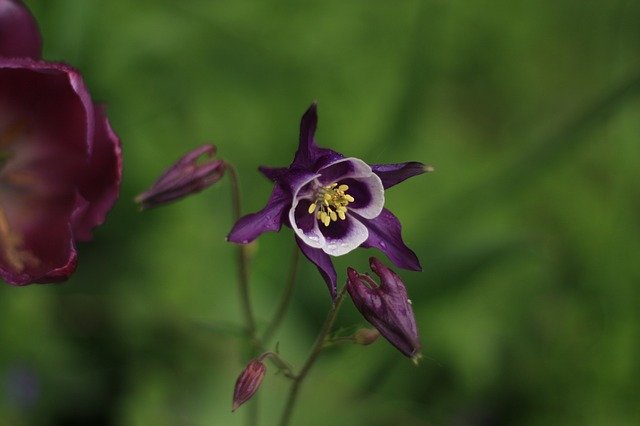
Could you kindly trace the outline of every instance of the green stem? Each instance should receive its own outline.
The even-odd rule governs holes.
[[[241,244],[237,246],[237,255],[240,297],[246,330],[247,335],[250,341],[252,348],[257,351],[261,347],[257,334],[257,330],[255,318],[252,307],[249,288],[249,256],[246,244]],[[227,163],[227,168],[231,183],[233,217],[235,222],[241,217],[241,202],[239,181],[237,171],[233,165]]]
[[[245,331],[249,341],[253,356],[261,349],[261,344],[257,334],[257,329],[256,322],[252,307],[249,286],[249,256],[247,244],[240,244],[237,248],[237,259],[240,297],[245,326]],[[231,184],[232,204],[232,209],[234,221],[240,220],[241,215],[241,195],[238,175],[237,171],[233,165],[226,163]],[[257,396],[250,404],[246,419],[248,426],[257,426],[258,422],[259,402]]]
[[[345,293],[346,285],[340,291],[331,309],[328,314],[312,348],[308,357],[300,371],[295,377],[291,385],[288,397],[280,422],[280,426],[288,426],[291,420],[291,416],[299,394],[300,387],[307,375],[309,371],[314,364],[323,349],[326,338],[330,332],[334,323]]]
[[[281,323],[286,312],[292,296],[298,267],[299,255],[300,250],[295,242],[291,258],[291,263],[286,284],[278,306],[272,319],[268,325],[262,337],[262,343],[266,346],[273,337]]]

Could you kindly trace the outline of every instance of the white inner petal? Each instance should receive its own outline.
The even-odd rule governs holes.
[[[366,226],[356,219],[347,215],[346,221],[348,225],[348,233],[338,239],[333,239],[326,236],[326,245],[321,249],[326,253],[333,256],[340,256],[346,254],[360,246],[368,237],[368,230]]]
[[[324,237],[320,231],[317,220],[313,220],[314,225],[312,229],[305,231],[298,227],[295,218],[295,212],[298,205],[302,198],[299,198],[299,192],[303,187],[316,179],[319,175],[312,175],[307,179],[302,181],[293,192],[293,200],[292,205],[289,211],[289,220],[293,230],[300,239],[306,244],[311,247],[318,248],[322,248],[325,246],[326,242]]]
[[[358,208],[354,204],[350,204],[349,209],[350,210],[357,213],[364,218],[368,219],[372,219],[378,216],[381,212],[384,206],[385,200],[384,187],[379,177],[374,172],[370,176],[357,178],[358,181],[366,185],[369,190],[371,197],[368,205],[363,207]]]

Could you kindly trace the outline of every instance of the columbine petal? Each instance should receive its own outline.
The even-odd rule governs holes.
[[[339,220],[331,223],[330,226],[317,225],[324,238],[325,243],[322,248],[323,251],[332,256],[339,256],[350,252],[358,247],[367,240],[369,233],[367,227],[360,221],[354,218],[353,215],[347,215],[345,220]],[[313,220],[317,224],[320,222]]]
[[[27,59],[0,59],[0,129],[18,129],[0,143],[0,147],[11,152],[10,157],[0,169],[0,205],[5,223],[0,250],[0,275],[8,282],[19,285],[35,282],[52,281],[46,276],[53,271],[66,271],[72,272],[75,254],[70,223],[79,184],[83,179],[88,148],[87,129],[94,122],[88,120],[88,115],[93,115],[92,102],[85,102],[81,93],[87,93],[78,74],[66,66]]]
[[[118,197],[122,171],[121,145],[118,137],[113,131],[107,118],[104,106],[95,106],[95,128],[93,148],[90,159],[87,165],[85,175],[82,180],[72,220],[74,236],[79,241],[91,241],[93,228],[104,223],[107,214],[115,203]]]
[[[275,185],[274,189],[266,206],[261,210],[255,213],[244,216],[235,223],[227,238],[228,241],[236,243],[246,244],[254,240],[264,232],[273,231],[279,231],[283,223],[283,218],[291,203],[291,198],[289,193],[282,189],[280,185]]]
[[[319,229],[318,222],[313,215],[308,213],[308,208],[312,200],[306,197],[310,195],[310,186],[312,186],[319,175],[311,173],[300,173],[296,179],[291,182],[292,198],[291,208],[289,210],[289,222],[297,236],[301,239],[308,245],[315,248],[322,248],[325,244],[324,238]]]
[[[369,231],[369,236],[362,246],[368,248],[378,248],[388,256],[398,267],[418,271],[422,270],[419,260],[413,251],[406,246],[402,238],[400,221],[387,209],[383,209],[381,213],[378,217],[364,221]]]
[[[336,182],[340,184],[346,184],[349,188],[348,193],[356,200],[349,204],[349,210],[357,213],[362,217],[367,219],[374,218],[380,214],[384,205],[384,189],[381,180],[372,170],[370,166],[360,159],[354,158],[342,158],[322,168],[317,172],[322,175],[318,179],[321,185],[326,185]]]
[[[385,189],[387,189],[402,182],[407,179],[424,173],[433,171],[433,167],[424,164],[419,162],[405,162],[407,163],[385,164],[376,164],[371,166],[375,174],[379,176]]]
[[[35,21],[20,1],[0,0],[0,277],[14,285],[60,281],[68,278],[75,269],[77,260],[75,240],[89,238],[93,227],[103,222],[117,195],[120,182],[120,148],[118,139],[109,126],[103,110],[95,107],[80,74],[67,65],[36,60],[40,57],[41,40]]]
[[[300,249],[307,259],[316,265],[319,272],[325,281],[332,298],[335,299],[337,295],[337,274],[330,258],[325,252],[320,249],[314,248],[307,245],[298,238],[295,239]]]
[[[29,11],[20,0],[0,0],[0,56],[9,57],[29,57],[35,59],[40,58],[42,42],[39,30],[35,20]]]

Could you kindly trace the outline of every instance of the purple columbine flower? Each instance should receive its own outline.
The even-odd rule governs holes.
[[[413,311],[404,285],[400,277],[372,256],[369,261],[372,271],[380,277],[381,282],[378,286],[368,274],[360,274],[352,268],[348,268],[347,272],[348,276],[347,289],[356,307],[365,318],[371,324],[394,346],[401,352],[415,361],[420,357],[420,343]]]
[[[187,153],[163,173],[157,180],[150,189],[137,196],[135,200],[144,209],[155,207],[175,201],[192,194],[199,192],[220,180],[225,173],[226,165],[224,161],[214,158],[216,153],[216,147],[210,144],[206,144]]]
[[[252,359],[237,379],[234,390],[232,405],[232,411],[234,411],[251,398],[258,390],[263,380],[266,371],[266,367],[262,360],[265,356],[263,355],[253,360]]]
[[[39,60],[40,36],[34,20],[20,1],[0,0],[0,278],[14,285],[60,281],[69,277],[75,269],[77,256],[75,242],[91,240],[93,228],[102,223],[118,196],[121,174],[121,151],[119,139],[110,127],[103,107],[94,104],[80,74],[67,65]]]
[[[314,139],[317,123],[316,103],[313,103],[301,119],[299,146],[292,164],[287,168],[260,167],[260,171],[276,184],[265,208],[258,212],[243,217],[235,224],[228,237],[228,241],[245,244],[251,242],[264,232],[280,230],[283,224],[291,227],[294,231],[298,245],[306,257],[316,265],[327,284],[332,297],[336,296],[336,272],[329,256],[341,256],[359,247],[374,247],[383,251],[397,266],[412,270],[422,270],[418,258],[402,241],[400,221],[384,206],[385,190],[409,178],[432,169],[418,162],[370,165],[357,158],[344,156],[332,150],[318,147]]]

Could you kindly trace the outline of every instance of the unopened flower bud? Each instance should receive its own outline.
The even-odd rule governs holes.
[[[354,339],[355,343],[362,345],[369,345],[373,343],[377,340],[380,335],[379,331],[375,329],[366,328],[358,329],[354,335]]]
[[[232,411],[235,411],[239,407],[246,402],[253,396],[260,386],[266,372],[266,365],[260,360],[262,357],[251,360],[238,378],[235,385],[232,406]]]
[[[380,278],[381,284],[377,285],[369,275],[359,273],[352,268],[348,268],[348,274],[347,289],[356,307],[365,318],[371,324],[394,346],[406,356],[416,360],[419,356],[420,344],[414,314],[404,285],[399,276],[389,269],[373,256],[370,260],[370,267]]]
[[[216,148],[213,144],[206,144],[186,154],[163,173],[157,180],[150,189],[138,195],[135,200],[143,210],[172,202],[192,194],[199,192],[220,180],[224,175],[226,168],[225,162],[215,158]],[[201,160],[202,156],[206,156],[206,160]]]

